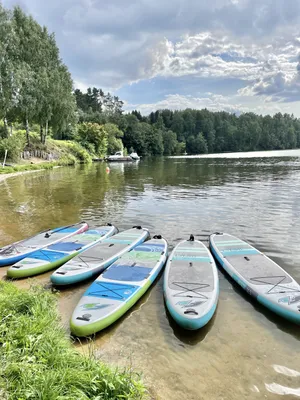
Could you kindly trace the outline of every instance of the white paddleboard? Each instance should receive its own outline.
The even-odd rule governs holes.
[[[217,269],[213,258],[209,251],[203,243],[194,239],[191,234],[191,240],[186,240],[179,243],[172,252],[167,263],[164,276],[164,293],[167,307],[174,320],[182,327],[186,329],[193,330],[199,329],[208,323],[213,316],[217,306],[219,294],[219,282]]]
[[[217,260],[227,273],[249,294],[262,304],[277,314],[295,323],[300,324],[300,285],[282,268],[264,254],[246,242],[226,233],[217,233],[210,236],[210,245],[212,252]]]

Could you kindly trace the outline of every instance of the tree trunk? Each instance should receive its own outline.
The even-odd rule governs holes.
[[[11,123],[10,128],[10,134],[8,135],[12,136],[13,132],[13,126]]]
[[[5,133],[6,137],[8,137],[8,122],[6,116],[4,119],[4,123]]]
[[[26,129],[26,137],[27,145],[31,144],[30,143],[29,130],[29,126],[28,119],[26,116],[26,123],[25,121]]]
[[[46,144],[46,140],[48,133],[48,119],[46,122],[45,130],[44,143],[42,144]]]
[[[42,144],[44,139],[43,132],[43,126],[41,123],[40,128],[40,140]]]

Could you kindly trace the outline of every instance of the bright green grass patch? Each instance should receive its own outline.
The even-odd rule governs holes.
[[[38,286],[34,286],[29,290],[22,290],[7,282],[0,282],[0,391],[1,399],[16,400],[89,400],[124,399],[142,399],[147,395],[138,375],[128,371],[121,372],[114,370],[92,357],[83,356],[72,346],[59,319],[55,295]]]
[[[0,174],[5,174],[18,172],[36,170],[49,169],[53,169],[55,166],[60,165],[59,162],[49,162],[49,163],[29,164],[20,165],[16,165],[11,167],[4,167],[0,166]]]

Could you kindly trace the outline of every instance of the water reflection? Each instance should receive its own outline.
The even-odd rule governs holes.
[[[274,393],[280,395],[291,395],[295,396],[300,397],[300,387],[298,388],[294,388],[286,387],[282,385],[275,383],[270,383],[272,384],[267,384],[265,385],[267,390],[272,393]]]
[[[173,331],[173,333],[176,337],[181,343],[179,343],[180,346],[185,347],[185,345],[194,346],[203,341],[204,340],[211,329],[213,325],[215,319],[217,315],[217,310],[213,317],[206,326],[205,326],[201,329],[197,331],[188,331],[178,326],[172,317],[169,312],[165,306],[165,311],[169,324]]]
[[[273,365],[274,370],[278,373],[288,376],[293,377],[300,377],[300,372],[292,369],[290,369],[284,366],[278,365]]]

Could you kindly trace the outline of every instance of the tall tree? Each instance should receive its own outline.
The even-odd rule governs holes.
[[[110,123],[105,123],[104,128],[107,133],[108,141],[108,145],[107,152],[109,155],[114,154],[114,153],[123,149],[123,144],[121,139],[124,135],[122,131],[114,124]]]
[[[168,155],[167,156],[175,154],[177,149],[177,140],[176,133],[170,130],[168,131],[164,131],[162,135],[163,137],[163,143],[164,151],[164,155]]]

